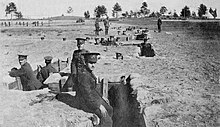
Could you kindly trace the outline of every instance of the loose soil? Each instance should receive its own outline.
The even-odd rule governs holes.
[[[185,22],[177,22],[163,21],[162,32],[157,34],[156,30],[156,21],[147,19],[137,19],[133,20],[125,20],[111,23],[111,28],[120,26],[124,29],[129,26],[134,25],[140,27],[148,27],[152,38],[149,40],[156,52],[156,56],[152,58],[135,57],[137,47],[133,46],[110,46],[106,52],[106,46],[94,45],[92,40],[86,46],[87,50],[101,52],[101,58],[98,62],[96,67],[95,74],[100,77],[106,76],[111,77],[115,75],[128,75],[134,73],[138,73],[142,77],[135,78],[128,83],[123,95],[114,90],[113,93],[121,99],[121,103],[125,103],[123,109],[118,111],[124,114],[127,118],[120,119],[114,127],[132,126],[143,126],[143,122],[149,127],[153,127],[157,126],[164,127],[180,127],[184,126],[191,127],[195,126],[204,127],[215,127],[219,126],[220,106],[220,90],[219,83],[220,55],[219,33],[213,25],[208,23],[204,24]],[[38,64],[43,65],[43,57],[46,55],[51,55],[55,58],[54,62],[57,58],[65,60],[72,56],[72,52],[76,49],[76,43],[75,38],[81,36],[89,36],[94,39],[94,22],[90,20],[82,24],[77,24],[73,22],[52,22],[41,27],[23,27],[19,26],[7,27],[1,27],[1,36],[0,40],[1,50],[1,74],[2,80],[1,91],[1,109],[3,113],[0,118],[0,125],[7,126],[62,126],[63,121],[76,121],[73,123],[80,123],[80,121],[90,121],[87,117],[88,113],[72,108],[65,104],[56,100],[47,101],[31,106],[27,104],[40,93],[36,91],[32,92],[25,92],[14,90],[6,90],[3,83],[15,80],[7,76],[9,70],[13,67],[19,67],[16,55],[20,52],[25,52],[29,55],[27,59],[35,70]],[[115,59],[115,52],[123,53],[124,59],[120,60]],[[117,29],[110,29],[110,34],[113,35],[117,34]],[[132,110],[140,113],[136,115]],[[214,28],[210,31],[209,25]],[[220,26],[217,22],[214,26]],[[104,36],[104,32],[101,32],[101,36]],[[118,119],[115,115],[113,119]],[[61,40],[65,37],[66,41]],[[44,40],[40,39],[44,36]],[[129,113],[134,113],[133,116]]]

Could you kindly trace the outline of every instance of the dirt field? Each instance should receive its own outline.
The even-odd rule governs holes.
[[[139,102],[140,112],[143,116],[147,127],[180,127],[184,126],[189,127],[216,127],[220,126],[220,88],[219,84],[220,54],[219,32],[213,30],[209,31],[208,28],[196,23],[163,22],[162,33],[155,32],[156,28],[156,21],[142,20],[138,20],[127,20],[111,23],[111,28],[122,26],[122,30],[131,25],[142,27],[148,27],[152,38],[149,40],[156,52],[156,57],[150,58],[138,58],[134,55],[137,47],[133,46],[109,46],[107,52],[105,46],[96,45],[92,44],[92,39],[86,46],[87,50],[101,52],[101,58],[98,62],[94,73],[100,77],[107,75],[128,75],[132,73],[137,73],[143,76],[131,81],[132,95]],[[43,57],[46,55],[51,55],[56,59],[61,59],[66,60],[66,58],[71,57],[73,51],[76,47],[75,37],[86,36],[94,37],[94,25],[93,21],[87,21],[84,23],[77,24],[73,22],[65,21],[60,22],[51,22],[50,26],[45,25],[38,27],[23,27],[19,26],[11,27],[1,27],[1,36],[0,40],[1,50],[1,72],[2,82],[9,82],[15,80],[7,76],[9,70],[13,67],[19,67],[17,55],[20,51],[29,54],[28,61],[34,70],[39,64],[43,65]],[[2,120],[0,118],[0,125],[9,127],[14,126],[64,126],[66,119],[80,123],[80,121],[87,121],[89,125],[88,114],[84,112],[70,107],[56,100],[42,102],[33,106],[27,106],[35,96],[40,93],[32,92],[8,91],[1,85],[3,91],[1,93],[1,110],[3,111]],[[136,121],[137,117],[130,117],[113,126],[118,127],[118,125],[134,127],[123,123]],[[114,58],[117,51],[124,55],[124,60],[117,60]],[[110,28],[110,34],[115,35],[118,31]],[[101,36],[105,33],[101,31]],[[66,41],[61,40],[66,37]],[[44,40],[40,39],[45,36]],[[72,117],[72,120],[67,119]]]

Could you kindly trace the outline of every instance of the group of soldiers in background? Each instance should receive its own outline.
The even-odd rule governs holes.
[[[30,25],[29,22],[23,22],[25,21],[21,22],[15,22],[15,25],[24,26],[29,26]],[[35,26],[43,26],[44,23],[42,22],[40,23],[39,21],[35,21],[31,23]],[[8,27],[12,26],[12,23],[11,22],[1,22],[1,26],[6,26],[4,27],[10,26]]]
[[[95,22],[95,35],[99,35],[99,32],[103,30],[100,28],[99,22],[102,20],[100,18],[96,17]],[[109,18],[107,15],[105,19],[103,19],[103,20],[105,31],[105,35],[108,35],[109,27],[110,27]]]

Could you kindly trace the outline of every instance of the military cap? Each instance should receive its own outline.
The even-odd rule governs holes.
[[[21,60],[27,59],[27,56],[29,55],[23,54],[18,54],[18,59]]]
[[[114,38],[115,37],[111,35],[110,38]]]
[[[78,45],[85,44],[86,39],[81,37],[80,38],[76,38],[77,42]]]
[[[97,56],[101,54],[99,53],[83,53],[82,55],[84,56],[85,60],[85,61],[95,63],[97,62],[98,58]]]
[[[45,56],[44,59],[48,61],[50,61],[54,58],[51,56]]]

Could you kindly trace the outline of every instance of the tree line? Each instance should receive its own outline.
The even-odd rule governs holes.
[[[136,11],[130,10],[129,12],[127,11],[123,12],[121,15],[126,18],[136,17],[134,18],[143,17],[159,17],[163,15],[168,12],[168,14],[171,15],[171,13],[173,17],[185,17],[183,18],[196,17],[203,18],[204,15],[208,12],[212,15],[214,19],[217,17],[217,9],[207,8],[206,5],[202,4],[198,7],[198,11],[196,16],[196,12],[193,11],[191,12],[189,7],[187,6],[183,7],[183,8],[180,13],[180,15],[179,16],[175,10],[174,11],[173,15],[172,13],[173,12],[169,12],[166,6],[162,6],[159,11],[155,12],[151,12],[149,8],[148,9],[148,4],[145,2],[144,1],[140,7],[140,10]],[[12,20],[12,16],[18,17],[16,18],[19,19],[23,18],[21,11],[17,11],[17,8],[14,2],[10,2],[6,7],[5,12],[6,12],[6,16],[9,14],[11,14],[11,18]],[[107,15],[107,10],[105,6],[103,5],[98,5],[94,10],[94,16],[97,17],[101,17],[105,15]],[[120,17],[119,16],[118,12],[122,12],[122,8],[117,1],[114,6],[112,8],[112,16],[116,18]],[[86,19],[90,18],[90,13],[88,10],[84,12],[84,16]],[[74,10],[71,8],[73,7],[68,7],[67,12],[69,14],[73,12]]]
[[[171,11],[169,13],[166,6],[162,6],[159,11],[155,12],[150,12],[150,8],[149,10],[148,5],[146,2],[143,2],[141,6],[139,11],[135,11],[131,10],[129,12],[127,11],[123,12],[121,15],[126,18],[126,17],[130,18],[133,17],[137,18],[138,17],[159,17],[165,14],[166,13],[173,16],[174,17],[185,17],[183,18],[196,17],[203,18],[205,14],[209,13],[208,12],[212,15],[214,19],[217,17],[217,9],[215,9],[213,10],[210,6],[209,10],[204,4],[200,4],[199,8],[198,6],[198,11],[196,16],[196,12],[193,11],[191,12],[189,7],[188,6],[184,6],[179,15],[177,13],[175,9],[173,13],[173,15]],[[100,5],[96,7],[94,11],[94,15],[97,17],[99,17],[107,14],[107,10],[104,5]],[[112,16],[118,18],[118,12],[121,12],[122,10],[121,5],[120,7],[119,3],[117,3],[113,6],[112,15]],[[88,10],[87,13],[89,13]]]

